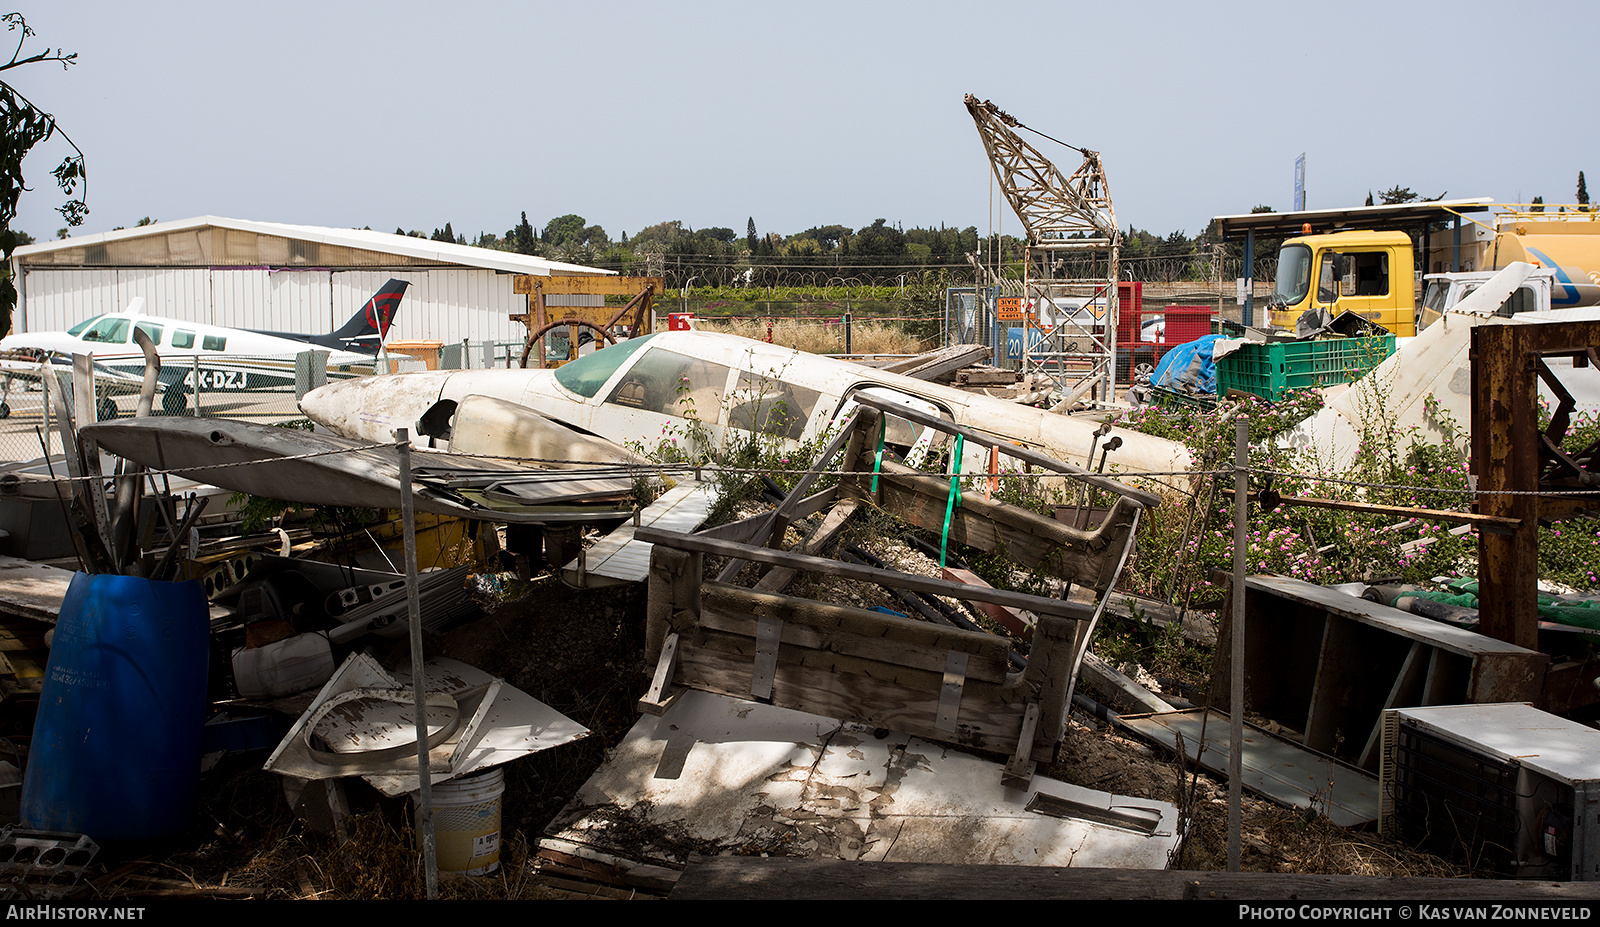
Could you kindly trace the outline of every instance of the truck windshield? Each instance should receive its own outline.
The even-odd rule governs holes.
[[[1301,244],[1285,244],[1280,251],[1276,277],[1275,294],[1284,306],[1292,306],[1302,301],[1309,291],[1311,272],[1311,250],[1309,246]]]

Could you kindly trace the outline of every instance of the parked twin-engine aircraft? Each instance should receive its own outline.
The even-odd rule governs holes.
[[[488,396],[539,413],[516,427],[496,427],[500,445],[490,447],[475,433],[471,453],[531,457],[522,446],[541,418],[624,444],[652,449],[660,442],[717,441],[730,432],[760,432],[791,443],[815,438],[854,405],[852,397],[864,391],[987,434],[1033,448],[1070,463],[1087,462],[1102,435],[1100,422],[1047,411],[867,367],[731,335],[697,331],[663,332],[624,341],[552,370],[425,371],[345,380],[309,392],[300,407],[314,421],[350,438],[392,442],[395,429],[407,428],[419,445],[444,449],[459,426],[457,410],[469,396]],[[1118,429],[1122,442],[1112,459],[1123,471],[1187,471],[1191,457],[1180,443]],[[887,419],[885,444],[910,460],[930,452],[946,435],[892,415]],[[963,474],[985,471],[988,452],[969,443],[961,465]]]
[[[110,391],[137,390],[145,368],[144,356],[133,340],[133,331],[144,331],[164,363],[158,380],[163,391],[163,410],[178,415],[187,408],[188,395],[197,386],[204,391],[243,391],[293,386],[295,373],[291,357],[312,347],[330,350],[329,365],[369,363],[387,335],[409,282],[391,278],[339,330],[323,335],[245,330],[145,315],[143,297],[135,297],[124,311],[95,316],[65,331],[16,333],[0,340],[0,368],[6,379],[0,394],[0,419],[11,411],[3,401],[13,378],[38,379],[41,360],[69,367],[71,354],[89,354],[106,377]]]

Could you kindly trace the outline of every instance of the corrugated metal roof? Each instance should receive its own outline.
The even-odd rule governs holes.
[[[539,257],[363,229],[349,229],[272,223],[212,216],[201,216],[188,219],[158,222],[145,226],[22,246],[15,250],[13,257],[23,263],[30,256],[66,249],[212,227],[237,230],[436,261],[468,267],[535,275],[566,274],[614,274],[614,271],[548,260]]]
[[[1348,229],[1384,230],[1404,230],[1433,221],[1448,221],[1461,213],[1486,211],[1495,203],[1491,198],[1474,198],[1443,201],[1435,201],[1278,213],[1257,213],[1213,217],[1223,240],[1238,240],[1251,230],[1260,235],[1299,235],[1303,224],[1311,223],[1313,232],[1318,234]]]

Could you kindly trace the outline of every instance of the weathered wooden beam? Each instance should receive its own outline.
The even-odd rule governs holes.
[[[860,608],[747,589],[713,582],[703,588],[703,607],[695,626],[754,638],[759,617],[770,616],[783,620],[783,644],[855,657],[860,659],[916,668],[929,673],[942,671],[945,652],[959,651],[970,655],[968,676],[999,684],[1009,677],[1009,642],[1001,637]]]
[[[1173,710],[1173,706],[1093,653],[1086,653],[1080,664],[1080,675],[1092,685],[1109,695],[1119,696],[1125,707],[1132,706],[1140,712],[1167,712]]]
[[[1537,650],[1538,502],[1536,495],[1539,467],[1535,376],[1536,360],[1529,332],[1547,326],[1479,325],[1471,332],[1472,469],[1478,478],[1478,507],[1481,514],[1518,521],[1518,526],[1509,534],[1479,532],[1480,634]]]
[[[983,498],[981,494],[966,492],[952,515],[948,534],[952,541],[992,552],[1001,552],[1024,568],[1038,568],[1066,580],[1100,589],[1108,588],[1130,540],[1139,505],[1121,497],[1095,531],[1084,531],[1016,506]],[[942,532],[950,487],[947,478],[931,476],[890,461],[884,461],[878,506],[907,522],[930,531]],[[859,481],[841,483],[841,492],[852,495],[862,493]]]
[[[1078,622],[1047,614],[1041,616],[1030,651],[1028,663],[1021,676],[1019,689],[1038,701],[1039,720],[1033,743],[1048,756],[1053,756],[1053,750],[1064,734],[1076,672],[1076,646],[1082,638],[1079,626],[1088,627],[1088,622]]]
[[[861,503],[853,498],[838,501],[816,528],[795,550],[801,554],[818,555],[840,532],[859,508]],[[779,592],[799,573],[795,569],[784,567],[774,567],[755,584],[756,591]]]
[[[1023,641],[1031,640],[1032,626],[1036,616],[1021,611],[990,603],[979,603],[978,608],[1014,636]],[[973,586],[990,587],[988,583],[971,571],[959,568],[945,567],[942,572],[944,579]]]
[[[658,716],[664,714],[674,697],[668,692],[677,667],[678,634],[674,632],[667,635],[661,650],[652,682],[645,696],[638,700],[637,707],[643,713]]]
[[[1471,904],[1485,907],[1513,896],[1522,905],[1593,905],[1594,882],[1582,882],[1308,874],[1272,872],[1230,872],[959,864],[775,857],[691,855],[671,894],[673,900],[755,899],[835,901],[839,899],[897,901],[947,899],[1010,901],[1021,899],[1070,902],[1148,900],[1250,903],[1272,898],[1295,906],[1318,901],[1357,906],[1380,901],[1372,916],[1383,916],[1390,902],[1438,902],[1440,906]],[[1444,916],[1445,910],[1430,904],[1429,910]],[[1316,913],[1332,919],[1334,911]]]
[[[858,403],[885,411],[907,420],[951,434],[960,435],[967,441],[986,447],[998,447],[1005,455],[1048,470],[1073,476],[1088,484],[1114,493],[1153,508],[1160,504],[1159,496],[1063,462],[1039,451],[1013,444],[1003,438],[988,435],[884,398],[859,392],[853,395]]]
[[[664,292],[664,277],[639,277],[604,274],[553,274],[549,275],[514,275],[512,281],[514,294],[532,294],[536,285],[540,286],[546,295],[636,295],[647,286],[653,286],[655,292]]]
[[[683,590],[686,580],[691,574],[697,590],[701,578],[698,569],[703,557],[669,547],[654,547],[651,552],[651,561],[647,580],[646,633],[645,652],[647,657],[654,658],[660,653],[671,630],[673,613],[678,609],[687,607]]]
[[[937,722],[939,686],[914,677],[909,685],[896,678],[878,678],[855,672],[840,672],[833,666],[814,666],[801,662],[785,648],[775,668],[771,701],[775,705],[902,732],[940,742],[952,742],[1001,755],[1010,754],[1018,739],[1025,706],[1011,687],[967,680],[955,735],[939,730]],[[678,677],[679,684],[736,698],[747,698],[753,673],[753,647],[748,651],[711,646],[691,645],[680,648]],[[752,645],[747,639],[710,638],[707,643]]]
[[[1030,701],[1025,710],[1016,748],[1002,772],[1002,785],[1024,791],[1030,787],[1032,777],[1037,765],[1031,758],[1040,712],[1039,704],[1035,701]]]
[[[840,562],[828,559],[645,527],[641,527],[634,532],[637,539],[650,543],[691,551],[775,565],[932,594],[968,600],[993,602],[1075,620],[1092,618],[1094,607],[1081,603],[1002,590],[976,588],[943,580]]]
[[[964,367],[983,362],[989,358],[991,351],[986,345],[962,345],[950,346],[887,364],[880,369],[926,381],[934,381]]]

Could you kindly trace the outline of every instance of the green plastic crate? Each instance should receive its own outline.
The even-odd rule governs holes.
[[[1150,389],[1152,403],[1161,408],[1171,410],[1186,408],[1208,410],[1215,408],[1217,397],[1210,395],[1175,391],[1153,386]]]
[[[1217,394],[1223,397],[1233,389],[1276,401],[1288,390],[1320,387],[1351,382],[1364,375],[1393,353],[1396,341],[1394,334],[1364,338],[1331,338],[1292,342],[1248,343],[1217,361]]]

